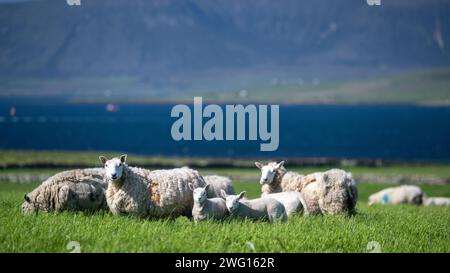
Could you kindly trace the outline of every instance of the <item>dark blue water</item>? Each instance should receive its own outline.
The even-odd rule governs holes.
[[[9,113],[12,104],[4,101],[0,103],[0,149],[90,150],[108,150],[151,155],[159,155],[229,157],[325,157],[348,158],[377,158],[397,160],[450,161],[450,107],[380,106],[325,106],[321,105],[303,106],[280,106],[280,145],[276,152],[260,152],[260,141],[175,141],[171,138],[170,129],[175,119],[170,117],[171,105],[120,105],[120,111],[112,113],[105,110],[105,105],[87,105],[15,103],[16,117],[11,117]]]

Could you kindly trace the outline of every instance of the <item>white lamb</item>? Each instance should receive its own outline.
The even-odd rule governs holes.
[[[356,184],[351,174],[339,169],[332,169],[325,172],[318,172],[307,175],[302,175],[295,172],[288,172],[284,167],[284,160],[278,163],[272,161],[266,165],[255,161],[255,165],[261,170],[261,176],[260,183],[262,186],[262,196],[272,193],[290,191],[296,191],[301,192],[305,201],[308,214],[335,214],[342,213],[355,214],[358,195]]]
[[[224,189],[227,194],[235,194],[235,193],[231,179],[229,177],[214,175],[211,175],[207,176],[203,176],[203,178],[206,184],[210,185],[209,189],[207,193],[208,198],[217,197],[221,198],[220,190]]]
[[[25,202],[22,205],[22,213],[28,214],[40,211],[47,212],[76,211],[96,211],[108,208],[105,196],[106,184],[103,180],[104,172],[102,168],[89,168],[87,169],[78,169],[61,172],[56,174],[45,181],[30,193],[24,195]]]
[[[264,197],[272,198],[278,201],[284,205],[286,212],[288,216],[289,217],[294,214],[298,214],[300,215],[304,213],[308,214],[307,213],[306,203],[301,193],[299,192],[293,191],[289,191],[291,192],[285,192],[273,193],[265,195]]]
[[[227,208],[229,212],[231,217],[241,218],[255,220],[267,220],[271,223],[276,222],[286,222],[288,217],[287,216],[285,208],[282,203],[272,198],[264,197],[251,200],[243,199],[246,192],[244,191],[237,195],[227,195],[225,191],[221,190],[221,196],[225,199]]]
[[[191,183],[196,186],[204,186],[205,183],[197,171],[187,168],[179,168],[168,170],[158,170],[152,171],[140,168],[126,166],[126,154],[119,157],[108,160],[103,156],[99,157],[105,168],[105,179],[108,184],[106,192],[106,198],[109,208],[114,215],[132,215],[145,218],[152,217],[165,217],[169,216],[174,217],[181,215],[191,216],[193,205],[192,191],[187,184]]]
[[[424,195],[423,201],[423,205],[428,206],[450,206],[450,198],[446,197],[425,197]]]
[[[418,205],[422,204],[424,192],[418,187],[413,185],[402,185],[397,187],[392,187],[384,189],[369,196],[369,200],[368,205],[378,204],[414,204]]]
[[[196,187],[191,183],[189,183],[189,187],[193,192],[194,205],[192,210],[192,214],[193,218],[196,223],[203,220],[212,219],[221,220],[228,216],[228,211],[224,199],[216,197],[214,198],[208,198],[207,195],[208,190],[210,187],[209,183],[204,187]]]

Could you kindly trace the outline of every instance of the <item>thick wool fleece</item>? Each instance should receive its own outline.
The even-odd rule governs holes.
[[[108,180],[108,187],[106,193],[106,197],[108,205],[112,213],[118,215],[132,215],[140,217],[163,217],[185,215],[190,217],[193,205],[192,190],[187,186],[190,182],[196,187],[204,187],[205,183],[203,179],[197,171],[187,168],[179,168],[168,170],[156,170],[152,171],[140,168],[129,167],[125,164],[121,180],[114,182]]]
[[[106,186],[103,179],[104,170],[101,168],[89,168],[87,169],[80,169],[65,171],[57,174],[49,178],[34,190],[26,196],[28,200],[23,203],[22,208],[23,213],[27,214],[39,211],[51,212],[72,211],[94,211],[103,209],[107,209],[105,194]]]

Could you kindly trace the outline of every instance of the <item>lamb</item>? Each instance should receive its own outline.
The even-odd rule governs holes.
[[[92,211],[105,210],[108,208],[105,196],[106,185],[103,180],[104,171],[100,168],[90,168],[86,169],[78,169],[60,172],[51,177],[46,180],[39,186],[31,192],[24,195],[25,202],[22,205],[22,213],[27,214],[36,213],[40,211],[47,212],[78,211]]]
[[[152,171],[145,169],[134,167],[129,167],[126,163],[126,154],[122,156],[108,160],[103,156],[98,157],[104,165],[105,171],[105,180],[108,184],[106,192],[106,199],[109,208],[114,215],[131,215],[143,218],[162,217],[174,217],[182,215],[191,216],[193,205],[192,191],[187,184],[191,183],[196,187],[204,187],[205,183],[203,179],[197,171],[187,168],[179,168],[168,170],[156,170]]]
[[[228,177],[215,175],[212,175],[208,176],[203,176],[203,178],[206,184],[210,185],[208,192],[208,198],[219,197],[221,196],[220,191],[222,188],[228,194],[235,194],[231,179]]]
[[[227,195],[225,191],[221,190],[221,195],[226,201],[226,205],[229,212],[230,216],[240,218],[256,220],[267,220],[271,223],[278,222],[287,222],[287,214],[284,205],[273,198],[265,197],[249,200],[243,198],[246,193],[245,190],[238,195]]]
[[[450,206],[450,198],[446,197],[425,197],[424,195],[423,201],[423,205],[428,206]]]
[[[272,161],[266,165],[256,161],[255,164],[262,172],[260,182],[262,186],[262,196],[272,193],[288,191],[296,191],[301,192],[306,203],[307,213],[311,215],[316,214],[335,214],[342,213],[355,214],[358,195],[356,184],[351,174],[339,169],[332,169],[325,172],[318,172],[307,175],[302,175],[295,172],[288,172],[284,167],[284,161],[277,163]]]
[[[306,203],[301,193],[300,192],[292,191],[288,191],[290,192],[285,192],[273,193],[265,195],[264,197],[272,198],[283,204],[285,208],[286,212],[288,216],[289,217],[294,214],[301,214],[306,213],[307,215]]]
[[[192,210],[192,214],[193,218],[196,223],[203,220],[212,219],[221,220],[228,216],[228,211],[224,199],[216,197],[217,198],[207,198],[207,193],[210,187],[209,183],[204,187],[195,188],[193,184],[189,182],[189,187],[193,192],[194,205]]]
[[[413,185],[402,185],[397,187],[392,187],[384,189],[369,196],[369,200],[368,205],[378,204],[414,204],[418,205],[422,204],[424,194],[422,190],[418,187]]]

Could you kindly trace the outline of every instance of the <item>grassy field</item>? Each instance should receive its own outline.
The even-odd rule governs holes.
[[[98,159],[98,155],[104,155],[109,158],[120,155],[120,152],[109,152],[49,151],[17,150],[0,150],[0,164],[60,164],[68,166],[81,166],[100,167],[101,165]],[[235,175],[248,174],[256,174],[259,172],[254,165],[252,160],[238,160],[224,159],[220,160],[221,163],[238,165],[246,168],[214,168],[208,167],[208,163],[217,159],[184,158],[134,155],[135,154],[128,154],[127,163],[132,166],[136,166],[158,164],[165,164],[169,166],[181,166],[194,164],[205,167],[200,168],[207,174]],[[398,165],[377,167],[357,166],[319,166],[289,167],[289,160],[287,166],[290,170],[302,173],[310,173],[336,167],[344,168],[348,171],[357,174],[392,175],[433,175],[441,177],[450,177],[450,165],[446,164],[410,165]],[[10,168],[0,169],[0,173],[51,173],[62,169],[22,168]]]
[[[177,78],[182,81],[187,80],[184,87],[168,84],[156,88],[147,82],[143,82],[137,77],[99,77],[95,78],[83,77],[62,79],[58,78],[10,78],[0,78],[0,97],[13,95],[27,98],[31,90],[39,90],[42,96],[39,100],[46,101],[50,98],[64,98],[64,101],[74,103],[169,103],[192,102],[192,97],[201,94],[205,102],[227,102],[252,103],[256,102],[267,103],[329,103],[333,104],[384,103],[396,103],[438,105],[450,105],[450,67],[434,69],[413,71],[371,79],[335,80],[326,78],[298,78],[299,74],[288,71],[279,71],[279,77],[274,77],[274,73],[261,71],[249,73],[244,71],[231,74],[209,75],[199,79],[199,75],[190,75],[198,80],[193,82],[191,78]],[[247,96],[239,96],[239,90],[246,90]],[[73,86],[77,86],[78,91],[74,95]],[[105,90],[109,90],[110,96],[105,97]]]
[[[25,184],[0,183],[0,252],[70,252],[69,242],[79,242],[81,252],[253,252],[246,242],[252,242],[257,252],[369,252],[373,251],[390,252],[450,252],[450,207],[382,206],[367,207],[366,201],[369,194],[389,185],[371,184],[360,183],[360,200],[358,204],[359,214],[354,217],[337,216],[293,217],[287,224],[273,225],[262,222],[250,222],[235,220],[220,222],[203,222],[197,225],[187,218],[181,217],[174,220],[149,221],[130,217],[115,217],[106,212],[91,214],[80,213],[40,214],[33,216],[23,216],[20,212],[23,194],[33,189],[39,183]],[[428,195],[450,196],[450,185],[420,185]],[[247,190],[249,197],[257,197],[260,189],[258,183],[235,182],[236,191]]]

